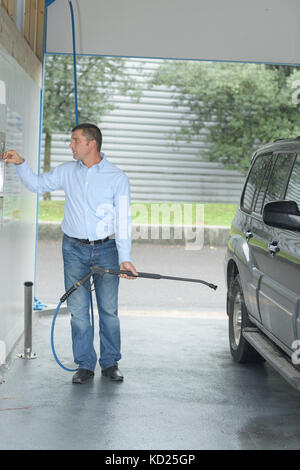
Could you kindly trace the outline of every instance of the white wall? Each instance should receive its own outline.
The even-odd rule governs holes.
[[[300,64],[299,36],[300,28],[300,2],[296,0],[116,0],[73,0],[76,28],[77,52],[81,54],[90,54],[161,58],[176,58],[283,63]],[[57,0],[48,7],[47,42],[47,52],[72,52],[70,9],[67,1]]]
[[[36,195],[31,193],[20,184],[15,172],[15,167],[11,164],[6,167],[1,162],[1,170],[4,174],[3,200],[3,215],[0,211],[0,344],[5,343],[7,354],[23,332],[24,316],[24,281],[34,281],[35,239]],[[10,147],[18,149],[22,156],[27,159],[33,169],[37,171],[40,104],[40,88],[7,52],[0,44],[0,73],[1,89],[5,88],[5,99],[2,92],[2,111],[0,115],[0,132],[6,132],[6,150]]]

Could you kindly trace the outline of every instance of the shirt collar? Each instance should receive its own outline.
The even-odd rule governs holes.
[[[101,160],[100,162],[96,164],[89,168],[94,168],[94,166],[97,171],[100,171],[103,166],[104,166],[106,159],[105,154],[102,152],[100,152]],[[81,167],[82,168],[89,169],[81,162],[83,161],[79,160],[79,164]]]

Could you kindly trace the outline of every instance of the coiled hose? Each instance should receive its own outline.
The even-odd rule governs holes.
[[[75,372],[79,369],[78,368],[74,369],[69,368],[63,365],[59,359],[56,353],[54,343],[54,333],[56,320],[62,303],[61,299],[57,306],[56,310],[53,317],[51,328],[51,347],[54,358],[58,365],[65,370],[71,372]],[[91,315],[92,333],[92,337],[94,337],[94,317],[93,306],[92,297],[92,293],[90,290],[90,295]]]

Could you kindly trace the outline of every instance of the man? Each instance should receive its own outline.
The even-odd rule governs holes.
[[[122,171],[107,161],[101,150],[102,136],[100,129],[93,124],[80,124],[73,129],[70,146],[73,153],[73,161],[61,164],[48,173],[37,176],[15,150],[5,152],[3,157],[7,163],[15,163],[18,177],[29,190],[40,193],[61,189],[65,190],[65,212],[61,227],[64,234],[62,247],[64,266],[65,289],[67,290],[90,271],[91,266],[101,266],[106,268],[126,270],[132,272],[133,276],[119,275],[128,279],[135,279],[137,272],[130,258],[131,241],[130,234],[130,192],[128,178]],[[115,381],[123,381],[123,376],[118,367],[118,362],[121,358],[120,335],[120,325],[118,315],[118,295],[119,277],[107,274],[102,277],[95,274],[93,278],[99,315],[100,343],[100,357],[99,362],[103,375]],[[89,313],[90,285],[88,280],[85,285],[81,286],[71,294],[67,301],[68,308],[71,313],[71,326],[74,361],[78,364],[78,369],[72,379],[73,383],[85,383],[93,377],[97,359],[93,344],[92,330]]]

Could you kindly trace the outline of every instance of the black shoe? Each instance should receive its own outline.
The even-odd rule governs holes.
[[[108,377],[113,381],[123,381],[124,378],[117,365],[116,366],[112,366],[102,370],[102,375],[106,377]]]
[[[73,375],[72,382],[81,384],[85,383],[89,380],[94,376],[94,372],[86,369],[78,369],[78,371]]]

